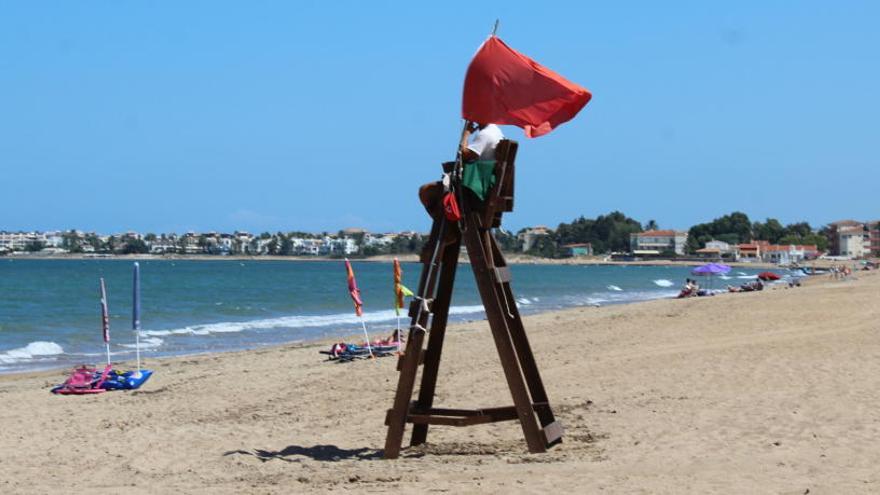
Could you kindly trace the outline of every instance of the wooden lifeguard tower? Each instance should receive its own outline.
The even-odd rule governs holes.
[[[452,174],[453,188],[460,199],[462,218],[457,225],[441,215],[434,220],[428,242],[422,255],[423,266],[416,298],[411,303],[408,315],[412,318],[404,355],[398,360],[399,380],[393,407],[387,412],[386,421],[388,428],[384,453],[386,460],[399,457],[406,424],[413,423],[411,447],[425,443],[430,425],[465,426],[511,420],[519,420],[529,452],[540,453],[562,440],[563,428],[555,418],[519,314],[511,287],[511,272],[491,232],[492,228],[500,226],[503,213],[512,211],[514,200],[514,165],[518,143],[503,139],[496,148],[495,183],[483,202],[456,179],[457,162],[443,163],[444,172]],[[512,406],[492,407],[472,410],[434,407],[434,396],[461,243],[464,242],[513,402]],[[411,401],[419,367],[423,367],[417,400]]]

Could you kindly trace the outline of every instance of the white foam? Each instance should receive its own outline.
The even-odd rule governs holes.
[[[731,278],[730,276],[724,275],[720,275],[719,278],[723,280],[730,280]]]
[[[0,354],[0,363],[7,364],[17,363],[23,361],[29,361],[37,358],[41,358],[59,355],[64,353],[63,348],[55,342],[36,341],[28,344],[24,347],[9,350]]]
[[[653,281],[654,284],[660,287],[670,287],[674,285],[674,282],[671,281],[667,279],[658,279]]]
[[[522,297],[518,299],[517,298],[517,302],[524,305],[528,305],[532,303],[531,302],[528,298]]]
[[[614,285],[608,285],[607,288],[608,290],[615,291],[623,291],[623,289],[618,286]]]
[[[743,275],[736,277],[739,279],[756,279],[757,277],[757,275],[747,275],[743,274]]]
[[[362,320],[352,313],[305,316],[292,316],[235,322],[222,322],[198,325],[192,325],[177,329],[163,330],[141,330],[140,335],[145,338],[154,337],[165,337],[175,335],[190,335],[203,336],[218,333],[235,333],[250,330],[266,330],[280,328],[290,329],[353,325],[358,326]],[[396,313],[392,310],[381,311],[364,313],[362,319],[367,323],[375,323],[396,320]],[[464,314],[479,313],[483,311],[483,306],[472,305],[474,306],[457,306],[450,308],[450,314]],[[527,300],[526,304],[531,304]]]
[[[156,348],[163,344],[165,340],[155,337],[140,338],[140,348],[145,349]],[[137,348],[137,344],[122,344],[119,346],[132,349]]]

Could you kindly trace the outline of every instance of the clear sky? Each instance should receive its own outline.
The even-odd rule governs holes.
[[[498,16],[501,20],[500,36],[510,45],[594,92],[593,100],[577,118],[546,136],[528,140],[518,128],[504,127],[505,133],[519,141],[516,211],[504,217],[507,228],[556,223],[618,209],[644,222],[655,218],[661,227],[684,228],[738,209],[759,220],[772,215],[785,223],[806,220],[816,225],[843,218],[878,219],[880,100],[880,2],[774,1],[732,2],[474,2],[246,2],[42,2],[0,2],[0,229],[82,229],[99,231],[276,230],[334,231],[355,225],[374,230],[428,230],[429,221],[416,199],[419,184],[438,178],[440,162],[452,159],[460,127],[460,101],[464,69]]]

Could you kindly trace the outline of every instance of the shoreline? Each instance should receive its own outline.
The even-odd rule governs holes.
[[[277,343],[261,345],[256,347],[229,348],[225,350],[207,351],[165,355],[154,357],[146,357],[142,350],[142,361],[148,360],[157,361],[181,359],[205,356],[223,355],[233,353],[250,352],[264,349],[312,347],[322,347],[327,348],[334,343],[343,341],[348,342],[363,342],[362,334],[355,331],[350,333],[337,332],[338,337],[331,339],[326,336],[320,336]],[[533,312],[522,316],[524,317],[537,316],[580,308],[594,308],[610,306],[643,304],[655,301],[672,299],[668,297],[656,297],[658,298],[640,299],[621,301],[610,301],[600,305],[596,304],[573,306],[557,309]],[[9,371],[0,370],[0,380],[6,376],[34,374],[54,374],[60,371],[69,371],[74,364],[69,363],[65,365],[53,365],[31,370]],[[450,321],[449,327],[481,321],[487,321],[484,316],[479,318],[469,319],[462,321]],[[120,364],[120,368],[132,368],[135,361],[127,359],[112,362],[115,366]],[[409,321],[409,316],[402,320],[401,332],[407,327],[403,323]],[[127,354],[134,354],[133,349]],[[719,293],[718,295],[725,295],[728,293]],[[102,356],[96,354],[96,359]]]
[[[272,261],[297,262],[340,262],[345,258],[321,256],[291,256],[269,255],[256,256],[242,255],[156,255],[143,254],[121,255],[58,254],[46,255],[27,253],[2,256],[0,260],[84,260],[159,261],[247,261],[259,262]],[[612,266],[698,266],[715,260],[696,261],[692,260],[661,260],[617,261],[607,260],[597,257],[579,257],[555,259],[535,257],[518,253],[504,253],[508,264],[517,265],[589,265]],[[419,256],[415,254],[401,254],[399,255],[382,255],[360,258],[350,258],[352,262],[388,263],[397,257],[401,263],[419,263]],[[777,264],[760,262],[724,262],[727,266],[743,268],[780,269]],[[843,262],[830,260],[816,260],[803,265],[824,268]],[[466,254],[462,254],[458,263],[469,264],[469,259]],[[852,260],[846,263],[857,263],[859,260]]]
[[[145,358],[142,351],[142,360],[158,361],[193,358],[203,356],[211,356],[235,353],[245,353],[264,349],[314,347],[328,347],[336,342],[345,341],[363,341],[362,335],[356,331],[349,333],[335,332],[340,336],[332,338],[325,336],[319,336],[251,347],[231,348],[221,350],[174,354]],[[582,309],[595,309],[614,306],[622,306],[641,305],[659,301],[677,300],[677,298],[664,296],[654,298],[614,301],[610,301],[600,304],[584,304],[555,309],[534,312],[525,314],[523,318],[535,317],[573,310]],[[63,365],[60,364],[32,370],[8,371],[0,371],[0,379],[9,376],[36,374],[53,374],[71,369],[71,363]],[[488,322],[484,316],[483,317],[450,322],[449,328],[476,322]],[[131,368],[135,361],[125,359],[113,362],[123,368]],[[826,277],[818,276],[811,281],[809,277],[802,279],[806,285],[820,282]],[[735,294],[727,292],[719,292],[710,297],[726,297]],[[776,287],[770,286],[769,291],[783,289],[783,286]],[[402,322],[410,321],[407,316]],[[406,325],[401,325],[403,330]],[[133,349],[128,354],[134,353]]]

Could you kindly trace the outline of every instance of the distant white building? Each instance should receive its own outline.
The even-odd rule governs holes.
[[[293,244],[293,254],[304,256],[316,256],[321,254],[324,244],[323,240],[317,239],[309,239],[295,238],[291,240]]]
[[[697,250],[696,254],[702,257],[709,258],[715,258],[719,259],[722,258],[735,257],[736,253],[736,248],[728,243],[720,240],[712,240],[706,243],[705,247]]]
[[[649,230],[644,232],[630,234],[630,246],[633,254],[654,255],[659,255],[665,252],[673,252],[678,255],[684,255],[688,236],[687,232],[671,230]]]
[[[769,263],[785,264],[798,263],[808,259],[812,259],[818,256],[818,250],[816,245],[775,245],[769,244],[764,246],[761,255],[762,261]]]
[[[358,252],[358,246],[354,239],[346,237],[342,238],[330,239],[325,243],[328,247],[329,254],[350,255],[354,254]]]
[[[388,233],[384,234],[369,234],[365,235],[364,240],[364,245],[372,247],[386,247],[391,245],[398,236],[398,234]]]
[[[49,231],[44,233],[46,246],[48,248],[61,248],[63,244],[63,239],[62,232],[58,231]]]
[[[531,249],[539,238],[545,236],[552,234],[552,230],[545,226],[536,226],[525,229],[517,235],[518,240],[522,242],[522,251],[525,252]]]
[[[164,238],[157,238],[149,243],[150,253],[154,254],[158,254],[173,253],[177,251],[177,247],[173,239]]]
[[[45,244],[46,240],[45,236],[43,234],[34,232],[8,232],[2,231],[0,234],[0,251],[19,251],[27,249],[27,247],[36,243],[41,243]]]
[[[870,235],[870,231],[864,223],[852,220],[842,220],[829,224],[830,229],[831,255],[853,258],[860,258],[869,255],[871,247]]]
[[[863,227],[859,226],[858,227],[842,228],[837,232],[838,239],[837,245],[839,249],[838,255],[853,258],[860,258],[868,255],[870,251],[870,242],[868,234]]]

